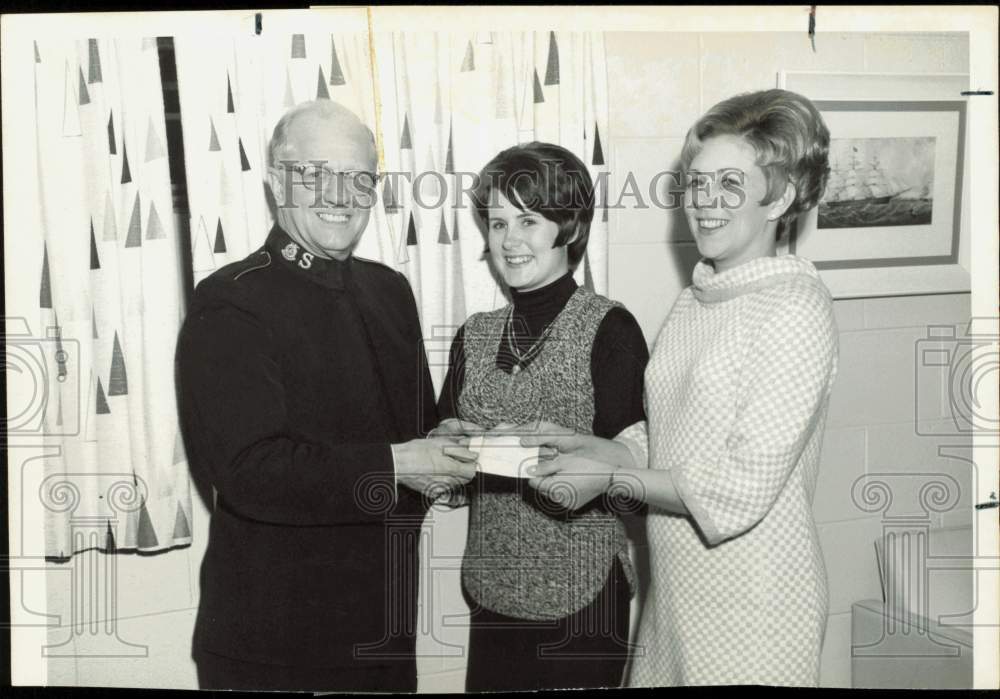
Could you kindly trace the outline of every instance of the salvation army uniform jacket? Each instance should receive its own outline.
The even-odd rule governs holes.
[[[201,596],[194,637],[194,649],[258,663],[321,667],[414,663],[418,532],[427,506],[422,497],[395,482],[390,444],[424,436],[436,423],[436,408],[413,295],[405,277],[383,265],[355,258],[343,262],[318,258],[304,251],[276,225],[262,248],[242,261],[224,267],[199,283],[179,337],[177,353],[178,400],[190,467],[199,485],[211,485],[217,493],[201,575]]]

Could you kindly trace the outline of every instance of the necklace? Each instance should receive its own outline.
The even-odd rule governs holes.
[[[540,335],[528,349],[523,352],[517,347],[514,324],[514,307],[512,303],[506,322],[506,332],[508,349],[515,360],[512,370],[512,374],[516,375],[540,352],[543,345],[546,340],[551,333],[554,326],[554,320],[548,324]]]

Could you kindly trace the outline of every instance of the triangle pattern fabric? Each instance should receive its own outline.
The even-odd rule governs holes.
[[[141,218],[140,199],[137,191],[129,225],[125,244],[125,248],[137,247],[141,246]]]
[[[226,253],[227,251],[221,219],[220,217],[217,224],[216,234],[213,251],[215,253]]]
[[[102,74],[100,58],[98,46],[98,42],[96,38],[88,39],[89,68],[88,83],[92,84],[102,82]]]
[[[106,200],[103,232],[102,241],[117,241],[116,213],[113,207],[110,192],[106,193]]]
[[[112,360],[109,381],[108,396],[127,395],[128,389],[126,369],[123,355],[117,331],[114,336]]]
[[[330,85],[336,86],[345,85],[346,81],[338,57],[334,38],[331,35],[331,54]]]
[[[94,231],[93,219],[91,217],[90,226],[90,233],[91,253],[90,270],[96,270],[100,269],[100,263],[96,243]]]
[[[535,104],[544,103],[544,94],[536,68],[534,71],[534,91],[533,100]]]
[[[408,219],[407,238],[407,246],[415,246],[418,244],[416,227],[412,211]]]
[[[439,232],[438,243],[444,245],[451,245],[451,240],[447,228],[445,221],[445,216],[446,215],[442,214],[440,224]]]
[[[137,536],[137,547],[141,549],[156,548],[158,545],[157,537],[145,504],[144,502],[140,508],[139,514]]]
[[[160,158],[166,157],[167,153],[157,132],[151,115],[148,122],[145,161],[147,163]]]
[[[181,432],[178,430],[176,434],[172,463],[174,465],[185,462],[186,460],[186,453]]]
[[[63,137],[76,137],[82,135],[80,124],[78,105],[77,92],[73,86],[73,82],[77,79],[72,74],[67,60],[65,66],[64,105]]]
[[[545,86],[555,85],[559,85],[559,60],[557,43],[554,31],[550,31],[550,38],[547,61],[546,72],[544,82]]]
[[[293,59],[299,58],[303,59],[306,58],[305,38],[303,34],[294,34],[292,38],[291,57]]]
[[[123,136],[123,160],[121,180],[121,184],[131,183],[132,181],[127,154],[127,147]]]
[[[172,538],[175,541],[191,538],[191,530],[186,517],[180,504],[178,504],[177,512]]]
[[[117,549],[114,535],[110,521],[106,521],[105,544],[105,553],[114,553]]]
[[[96,312],[92,307],[92,339],[99,339],[97,328],[96,317]]]
[[[325,77],[322,66],[319,66],[318,73],[318,79],[316,99],[330,99],[330,95],[326,83]]]
[[[113,112],[109,112],[108,131],[109,154],[113,155],[117,155],[117,150],[113,118]]]
[[[193,241],[193,267],[195,272],[207,272],[216,268],[214,257],[211,251],[212,249],[209,243],[207,229],[205,224],[204,217],[200,217],[196,237]]]
[[[239,142],[239,151],[241,163],[241,167],[242,171],[246,172],[252,170],[250,165],[244,148],[242,143],[242,139],[240,137]]]
[[[156,209],[154,201],[151,201],[149,215],[147,221],[147,227],[146,240],[164,239],[167,237],[159,216]]]
[[[90,103],[90,99],[84,78],[82,68],[79,68],[79,88],[78,92],[79,100],[79,105],[83,106]]]
[[[396,264],[401,265],[408,264],[410,261],[409,254],[407,246],[403,244],[405,241],[401,239],[400,243],[402,243],[398,246],[396,257]]]
[[[210,116],[210,137],[209,152],[217,152],[221,150],[216,130],[214,126],[214,119]]]
[[[467,45],[465,55],[460,70],[462,72],[469,72],[475,70],[474,51],[471,39]]]
[[[395,196],[395,193],[391,185],[391,177],[386,177],[383,187],[383,196],[382,196],[385,213],[390,214],[398,212],[401,208]]]
[[[400,149],[412,149],[412,144],[409,125],[408,122],[408,115],[404,115],[404,123],[400,141]]]
[[[587,290],[593,292],[594,290],[594,283],[589,259],[589,255],[585,253],[584,258],[584,285]]]
[[[449,126],[449,133],[444,170],[445,174],[454,174],[453,140],[453,131],[451,123]]]
[[[231,114],[235,114],[235,109],[232,91],[231,86],[231,82],[229,73],[227,71],[227,113]]]
[[[106,399],[100,378],[98,376],[97,383],[96,408],[96,412],[98,415],[109,414],[111,412]]]
[[[595,165],[605,165],[604,156],[600,138],[598,125],[595,122],[595,137],[592,164]]]
[[[43,260],[41,273],[40,292],[40,308],[47,309],[52,309],[52,302],[50,278],[49,267],[47,252],[47,244],[43,248]]]

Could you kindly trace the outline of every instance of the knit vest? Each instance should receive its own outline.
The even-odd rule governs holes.
[[[504,615],[531,620],[558,620],[583,608],[599,596],[616,556],[620,559],[633,591],[635,578],[622,521],[604,508],[601,497],[570,513],[529,486],[526,480],[480,474],[471,484],[469,530],[462,571],[464,589],[479,605]],[[597,330],[606,313],[617,303],[579,287],[553,322],[552,331],[531,363],[511,375],[496,367],[496,357],[511,307],[473,315],[466,323],[464,334],[464,382],[458,402],[459,416],[489,430],[500,423],[527,424],[545,420],[580,433],[591,434],[595,410],[590,358]]]

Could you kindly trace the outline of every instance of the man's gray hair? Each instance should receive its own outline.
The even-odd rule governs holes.
[[[288,145],[288,132],[292,124],[297,118],[306,114],[313,113],[321,117],[331,119],[346,119],[357,123],[367,134],[371,144],[373,153],[377,154],[375,136],[371,129],[360,120],[356,114],[342,105],[328,99],[318,99],[301,103],[288,110],[279,120],[275,126],[269,146],[268,159],[270,166],[276,167],[284,155]]]

